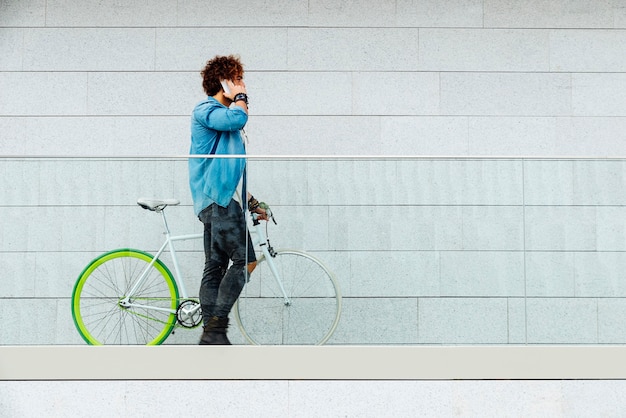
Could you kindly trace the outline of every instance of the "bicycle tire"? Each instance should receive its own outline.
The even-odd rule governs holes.
[[[249,343],[257,345],[321,345],[327,342],[337,327],[341,313],[341,293],[334,275],[320,260],[309,254],[295,250],[278,250],[272,260],[282,278],[283,284],[291,304],[286,304],[282,292],[275,279],[264,256],[259,257],[257,265],[235,305],[234,314],[237,323],[243,335]]]
[[[119,302],[123,299],[138,278],[152,260],[153,256],[142,251],[130,249],[117,249],[101,255],[88,264],[79,276],[73,289],[71,306],[74,323],[81,337],[90,345],[157,345],[162,343],[171,333],[176,323],[176,311],[178,300],[178,291],[176,283],[169,269],[159,260],[154,263],[140,289],[136,292],[132,300],[143,307],[122,307]]]

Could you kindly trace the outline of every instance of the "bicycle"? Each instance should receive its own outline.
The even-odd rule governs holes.
[[[83,340],[91,345],[122,344],[158,345],[164,342],[176,327],[195,328],[202,323],[200,300],[189,297],[180,270],[174,242],[201,239],[204,233],[172,236],[165,214],[165,207],[179,205],[177,199],[138,199],[137,204],[143,208],[161,215],[164,228],[165,241],[155,255],[137,249],[125,248],[109,251],[93,259],[80,274],[73,289],[71,305],[74,323]],[[256,214],[247,213],[246,217],[257,255],[257,266],[251,275],[233,309],[234,318],[245,339],[252,344],[279,344],[320,345],[326,342],[336,329],[341,313],[341,293],[334,275],[319,259],[305,252],[296,250],[274,250]],[[174,268],[173,273],[160,258],[168,249]],[[265,205],[269,218],[276,222],[271,210]]]

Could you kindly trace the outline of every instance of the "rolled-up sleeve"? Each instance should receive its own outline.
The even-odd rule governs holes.
[[[239,106],[233,106],[232,108],[220,107],[215,108],[214,106],[208,104],[198,106],[194,111],[194,117],[198,122],[207,128],[219,131],[236,131],[242,129],[245,125],[247,123],[248,117],[247,113]]]

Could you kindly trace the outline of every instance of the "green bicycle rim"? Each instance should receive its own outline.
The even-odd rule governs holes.
[[[101,255],[88,264],[81,273],[74,287],[72,295],[72,315],[74,323],[84,341],[88,344],[93,345],[103,345],[100,341],[96,340],[87,329],[80,315],[80,294],[87,279],[95,269],[107,261],[117,258],[124,257],[134,257],[150,263],[154,257],[150,254],[139,250],[129,249],[116,249]],[[172,300],[171,309],[176,311],[179,297],[177,286],[170,271],[167,267],[160,259],[154,263],[154,267],[165,277],[170,293],[175,296]],[[176,323],[176,314],[172,313],[162,332],[154,339],[146,345],[159,345],[170,335]]]

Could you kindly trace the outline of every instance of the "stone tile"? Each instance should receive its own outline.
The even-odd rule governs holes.
[[[89,74],[89,93],[88,114],[93,115],[126,116],[163,116],[190,115],[195,105],[206,97],[202,95],[201,84],[192,74],[184,73],[171,73],[151,72],[147,73],[133,72],[101,72]],[[186,134],[183,140],[188,141]]]
[[[280,115],[297,116],[349,115],[353,114],[352,75],[346,72],[259,72],[246,75],[246,85],[250,95],[250,104],[254,109],[253,116],[260,115],[276,116]],[[292,95],[294,90],[298,91],[299,99],[295,101],[283,99]],[[338,95],[339,90],[344,93]],[[354,112],[358,114],[363,112]]]
[[[541,156],[565,154],[558,145],[556,138],[556,122],[554,117],[501,117],[483,116],[485,117],[469,117],[469,149],[468,154],[472,155],[495,156],[505,156],[509,155],[522,156]]]
[[[87,107],[87,74],[83,73],[61,72],[0,72],[0,89],[3,93],[3,98],[0,102],[0,114],[4,115],[25,116],[40,116],[85,114]]]
[[[444,3],[436,0],[398,0],[396,4],[398,25],[412,27],[483,27],[483,5],[481,0],[449,0]]]
[[[177,12],[177,5],[167,0],[154,0],[149,3],[149,7],[144,3],[124,3],[122,6],[114,0],[89,0],[78,2],[71,0],[48,0],[46,4],[46,25],[58,27],[112,26],[119,27],[139,27],[172,26],[176,24]]]
[[[597,250],[598,228],[596,221],[597,208],[593,207],[577,206],[564,207],[550,206],[527,206],[525,210],[526,250],[555,250],[576,251]]]
[[[386,115],[390,116],[411,115],[437,115],[439,108],[439,74],[430,72],[359,72],[352,75],[354,88],[352,108],[355,114],[362,115]]]
[[[604,298],[598,300],[598,332],[599,344],[622,344],[626,343],[626,301],[622,298]]]
[[[288,32],[286,28],[261,28],[257,27],[227,28],[217,26],[205,28],[183,27],[162,27],[156,29],[155,52],[155,69],[159,71],[180,71],[191,72],[197,83],[199,93],[202,93],[201,82],[199,74],[209,59],[216,55],[227,55],[234,54],[239,55],[246,71],[286,70],[287,58]],[[207,19],[201,13],[200,19]],[[247,38],[246,42],[240,41]]]
[[[550,35],[550,71],[582,72],[624,72],[626,68],[626,58],[623,52],[626,48],[626,31],[622,30],[551,30]],[[595,3],[592,8],[599,10]]]
[[[527,340],[526,337],[526,302],[525,298],[508,298],[508,344],[525,344]]]
[[[554,251],[545,251],[537,252],[534,251],[526,253],[525,267],[526,295],[529,297],[573,297],[577,295],[575,281],[575,256],[579,253]]]
[[[524,223],[523,208],[518,206],[465,206],[463,209],[463,248],[466,250],[509,250],[522,251],[524,248]]]
[[[205,27],[209,26],[218,28],[243,26],[244,27],[291,26],[300,26],[307,25],[309,21],[308,12],[309,1],[305,0],[276,0],[269,3],[263,0],[236,0],[229,2],[227,7],[220,7],[216,5],[208,8],[204,0],[185,0],[177,3],[177,20],[179,26],[198,26]],[[238,18],[229,20],[229,15],[235,10]],[[246,48],[245,44],[240,46]]]
[[[337,27],[369,27],[394,26],[396,18],[396,0],[360,0],[348,2],[330,2],[322,0],[310,0],[308,3],[308,25],[312,26]]]
[[[524,296],[524,265],[522,252],[470,251],[449,251],[441,253],[441,296],[448,297],[469,297]]]
[[[574,254],[574,275],[576,287],[576,296],[581,297],[618,297],[622,298],[626,297],[626,284],[623,279],[623,273],[626,266],[626,255],[622,252],[579,252]]]
[[[353,253],[350,258],[351,291],[349,295],[353,297],[368,297],[372,298],[385,297],[397,297],[406,298],[420,296],[437,296],[441,295],[440,270],[440,253],[432,251],[421,252],[413,251],[367,251]]]
[[[613,2],[609,0],[585,0],[572,2],[567,0],[533,0],[521,2],[513,0],[485,0],[484,5],[484,27],[535,28],[609,28],[613,27]]]
[[[342,302],[342,317],[335,332],[329,340],[327,344],[406,344],[417,343],[417,300],[413,298],[344,298]]]
[[[626,116],[625,104],[626,100],[626,74],[620,73],[576,73],[572,75],[572,114],[576,116],[596,116],[600,117],[617,116]]]
[[[23,68],[27,71],[148,71],[155,69],[154,58],[155,49],[154,42],[154,28],[33,28],[25,30],[24,39],[24,47]]]
[[[46,22],[46,0],[25,0],[21,1],[3,1],[0,16],[0,27],[11,27],[15,26],[20,27],[41,26],[45,26]]]
[[[304,28],[290,28],[288,36],[289,40],[288,55],[289,71],[324,71],[329,70],[338,71],[409,71],[417,69],[418,61],[418,29],[412,28],[392,28],[388,29],[376,28],[322,28],[318,29]]]
[[[503,298],[419,298],[419,343],[424,344],[502,344],[508,342],[507,300]]]
[[[587,298],[529,298],[526,303],[528,344],[591,344],[598,343],[598,304],[595,299]]]
[[[572,82],[569,74],[531,73],[460,72],[441,73],[441,111],[443,115],[498,116],[569,116],[572,112]]]
[[[419,69],[429,71],[513,71],[532,72],[547,71],[549,67],[549,46],[548,35],[545,31],[525,30],[471,29],[439,29],[421,28],[419,34]]]
[[[380,136],[384,145],[378,150],[378,154],[393,155],[440,156],[463,156],[469,154],[468,121],[466,117],[414,116],[386,116],[380,118],[381,131]]]
[[[0,58],[0,71],[20,71],[22,68],[22,59],[24,30],[17,28],[4,28],[0,33],[0,48],[3,52]],[[0,16],[0,22],[2,22],[2,16]]]

